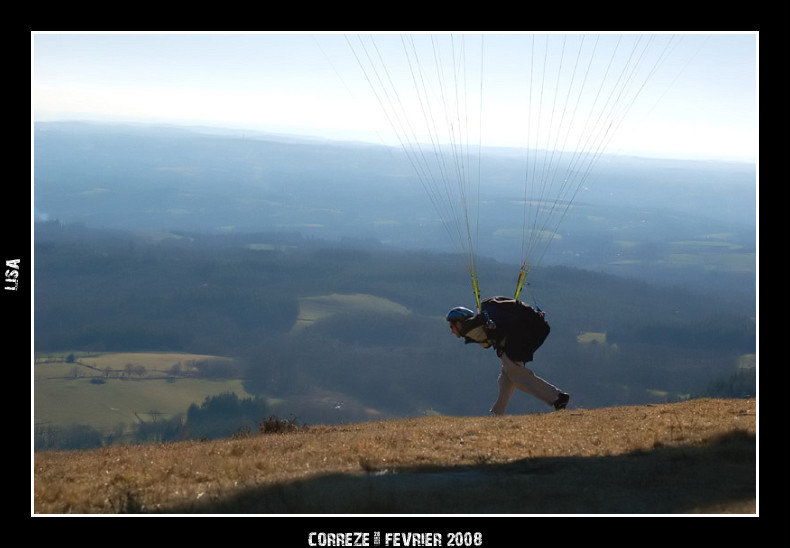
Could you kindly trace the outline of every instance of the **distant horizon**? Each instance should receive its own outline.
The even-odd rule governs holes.
[[[311,128],[273,127],[269,128],[248,126],[237,124],[221,124],[197,120],[193,121],[183,120],[157,120],[87,117],[74,116],[34,119],[32,124],[47,123],[75,123],[138,126],[143,127],[163,127],[214,133],[218,135],[231,136],[238,131],[240,137],[248,137],[252,135],[275,136],[286,138],[354,144],[400,149],[402,145],[384,142],[374,133],[366,134],[362,132],[344,132],[340,130],[322,134],[319,130],[310,131]],[[747,155],[743,156],[722,156],[699,154],[682,155],[652,151],[622,150],[602,152],[602,156],[628,157],[661,160],[667,160],[735,163],[755,165],[759,163],[759,154],[755,157]],[[522,151],[524,147],[513,145],[482,145],[480,149],[490,151]]]

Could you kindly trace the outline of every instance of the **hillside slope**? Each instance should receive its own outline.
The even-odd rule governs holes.
[[[403,514],[619,514],[756,513],[756,400],[697,399],[681,403],[595,409],[571,409],[561,412],[500,417],[429,417],[334,426],[316,426],[289,433],[258,435],[241,439],[106,448],[79,452],[39,452],[34,457],[34,513],[210,513],[214,514],[285,513],[341,514],[350,513]]]

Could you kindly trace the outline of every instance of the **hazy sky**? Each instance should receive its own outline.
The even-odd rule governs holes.
[[[353,138],[388,143],[391,127],[366,78],[393,78],[395,90],[412,86],[412,78],[434,65],[426,53],[418,71],[405,63],[404,43],[400,34],[376,36],[376,50],[359,46],[362,35],[320,34],[169,34],[33,33],[32,38],[32,114],[35,121],[78,119],[204,124],[269,131],[283,131],[341,139]],[[633,152],[660,155],[756,159],[758,144],[757,104],[758,34],[750,33],[657,35],[654,54],[669,53],[643,86],[636,82],[636,99],[607,147],[608,152]],[[583,73],[604,71],[609,55],[593,66],[575,52],[592,51],[595,36],[570,35],[549,34],[552,49],[542,48],[547,36],[516,35],[486,34],[481,45],[478,35],[462,38],[439,32],[443,50],[465,51],[469,67],[462,77],[471,91],[464,102],[482,114],[472,122],[486,145],[522,146],[529,132],[545,131],[548,124],[582,111],[581,103],[559,84],[572,81],[578,86]],[[545,79],[540,91],[542,121],[527,129],[525,110],[527,101],[536,109],[540,92],[533,83],[530,93],[527,75],[548,74],[561,65],[568,76]],[[386,55],[387,75],[362,70],[356,55]],[[595,53],[606,51],[617,37],[607,34],[595,47]],[[570,106],[561,111],[544,99],[552,93]],[[596,88],[589,84],[582,96],[590,101]],[[415,102],[406,107],[411,114],[421,109]],[[430,36],[418,35],[419,42],[430,45]],[[628,34],[630,42],[641,37]],[[448,61],[451,71],[459,66]]]

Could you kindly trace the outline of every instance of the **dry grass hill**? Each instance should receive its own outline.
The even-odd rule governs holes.
[[[154,445],[120,446],[84,451],[35,453],[34,460],[33,512],[41,514],[95,514],[99,513],[174,514],[750,514],[756,513],[756,400],[699,399],[680,403],[597,409],[569,409],[561,412],[501,417],[428,417],[333,426],[313,426],[277,434],[259,434],[234,439]]]

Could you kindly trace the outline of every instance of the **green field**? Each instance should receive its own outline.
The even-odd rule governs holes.
[[[607,344],[607,336],[606,332],[585,332],[577,335],[577,342],[584,344],[594,343],[601,344]]]
[[[105,354],[77,354],[73,363],[65,362],[65,356],[36,356],[33,377],[34,422],[36,426],[52,425],[61,426],[76,424],[88,425],[104,433],[108,433],[120,427],[126,428],[137,423],[169,418],[175,415],[184,414],[192,403],[201,404],[206,397],[231,392],[241,397],[250,397],[239,379],[212,380],[187,376],[194,372],[194,362],[201,360],[221,360],[229,358],[190,354],[170,353],[109,353]],[[173,374],[175,365],[180,375]]]
[[[299,314],[293,329],[298,330],[307,327],[316,321],[335,314],[358,311],[363,312],[383,312],[399,314],[410,314],[409,309],[388,299],[366,294],[329,294],[318,296],[306,297],[299,299]]]

